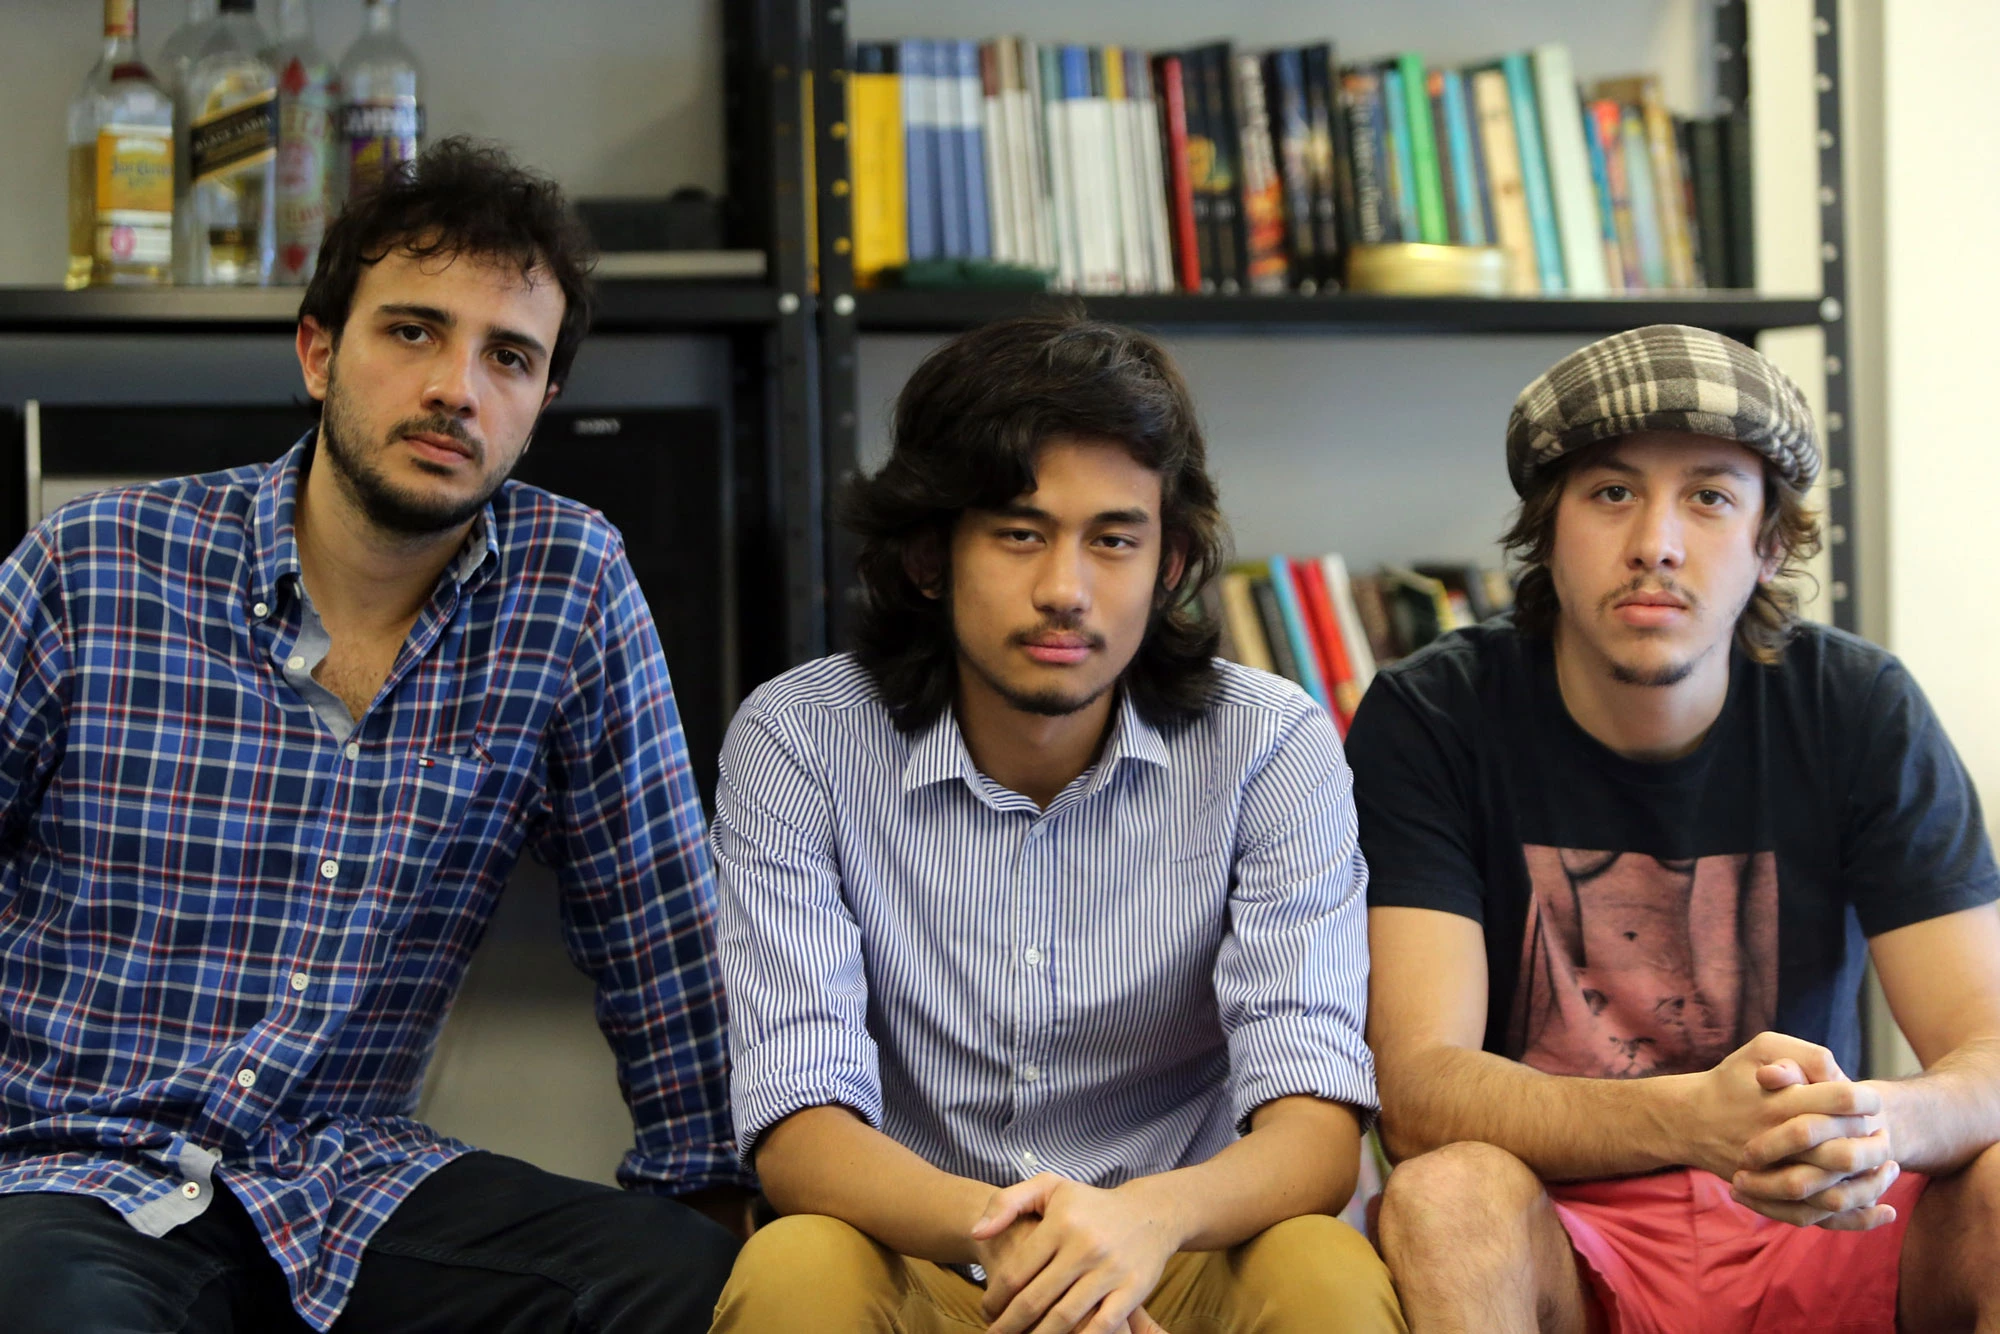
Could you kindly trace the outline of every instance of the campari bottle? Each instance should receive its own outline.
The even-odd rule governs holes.
[[[340,65],[339,78],[343,99],[340,150],[345,160],[345,198],[374,187],[394,165],[416,158],[425,131],[421,72],[413,54],[397,34],[395,0],[367,0],[365,28]]]

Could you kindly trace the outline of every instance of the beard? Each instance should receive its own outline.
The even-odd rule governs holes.
[[[1065,692],[1053,689],[1025,690],[1012,686],[982,665],[976,657],[966,652],[961,642],[957,655],[959,661],[970,666],[983,682],[1011,708],[1027,714],[1046,717],[1065,717],[1087,708],[1118,685],[1119,678],[1115,677],[1094,689],[1080,692]],[[1101,635],[1090,634],[1091,647],[1101,649],[1105,643]],[[1024,643],[1031,637],[1027,631],[1010,636],[1011,642]],[[1041,628],[1053,630],[1070,630],[1078,628],[1068,624],[1053,624]]]
[[[1642,667],[1612,659],[1608,665],[1609,675],[1617,684],[1650,688],[1668,688],[1678,685],[1690,677],[1718,645],[1711,644],[1682,660]],[[1669,580],[1640,578],[1604,597],[1600,603],[1600,611],[1607,612],[1624,597],[1648,588],[1669,592],[1683,600],[1695,616],[1704,616],[1707,603],[1690,590]],[[1733,628],[1754,592],[1754,588],[1726,619]],[[1726,648],[1729,641],[1725,639],[1721,646]]]
[[[462,526],[482,511],[511,473],[511,466],[499,472],[481,492],[469,498],[434,498],[394,484],[376,462],[373,451],[362,443],[365,428],[361,425],[359,407],[341,390],[338,375],[330,368],[321,421],[322,457],[369,522],[381,530],[405,537],[427,537]],[[483,464],[488,453],[486,443],[470,435],[456,419],[441,413],[400,421],[387,432],[383,446],[413,434],[426,433],[448,437],[468,447],[475,464]]]

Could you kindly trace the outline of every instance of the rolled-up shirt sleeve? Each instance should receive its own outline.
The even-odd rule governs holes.
[[[1378,1106],[1373,1061],[1364,1037],[1367,992],[1366,865],[1359,849],[1352,778],[1327,714],[1302,697],[1265,759],[1248,781],[1241,808],[1230,897],[1230,925],[1216,961],[1215,988],[1229,1051],[1231,1104],[1241,1130],[1257,1108],[1277,1098],[1304,1094],[1349,1105],[1369,1121]]]
[[[720,952],[731,1013],[732,1096],[739,1154],[747,1165],[763,1132],[795,1112],[822,1105],[846,1105],[880,1129],[882,1098],[877,1048],[866,1027],[868,997],[859,924],[844,897],[828,784],[803,757],[808,751],[786,735],[782,718],[764,713],[754,695],[733,722],[723,748],[711,838],[718,879]]]

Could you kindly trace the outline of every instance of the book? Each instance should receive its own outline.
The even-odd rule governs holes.
[[[1208,200],[1193,189],[1189,123],[1181,56],[1170,54],[1154,58],[1153,76],[1163,131],[1174,268],[1179,290],[1192,293],[1202,291],[1204,281],[1201,233],[1205,231]]]
[[[1628,290],[1643,290],[1646,285],[1635,228],[1622,134],[1622,110],[1616,102],[1601,99],[1590,102],[1586,108],[1592,133],[1605,164],[1608,202],[1611,210],[1618,253],[1621,285]]]
[[[1321,572],[1352,668],[1359,692],[1364,693],[1375,675],[1376,665],[1373,648],[1360,616],[1351,578],[1344,558],[1338,553],[1327,553],[1320,558]]]
[[[1608,156],[1589,103],[1583,107],[1582,125],[1591,174],[1601,242],[1605,256],[1604,261],[1607,285],[1611,292],[1622,292],[1627,286],[1610,178]]]
[[[1218,581],[1222,616],[1238,661],[1244,665],[1268,672],[1277,672],[1251,590],[1251,577],[1239,570],[1224,571]]]
[[[1360,698],[1360,689],[1344,641],[1319,562],[1308,558],[1288,562],[1295,578],[1302,608],[1305,612],[1319,651],[1330,713],[1335,721],[1337,733],[1344,738]]]
[[[1355,225],[1353,238],[1361,244],[1377,244],[1400,239],[1400,230],[1381,166],[1383,159],[1381,124],[1377,114],[1381,104],[1378,73],[1370,69],[1344,70],[1340,76],[1351,154]]]
[[[1033,264],[1017,238],[1014,203],[1017,197],[1011,178],[1011,129],[1002,67],[1001,42],[989,41],[976,46],[980,78],[984,157],[982,165],[986,204],[989,210],[991,258],[1005,264]]]
[[[1250,291],[1267,294],[1284,293],[1290,281],[1290,266],[1286,251],[1286,222],[1283,192],[1272,140],[1261,62],[1253,54],[1237,53],[1232,56],[1239,133],[1244,245],[1244,285]]]
[[[1687,118],[1672,116],[1670,120],[1673,129],[1678,169],[1682,190],[1682,215],[1690,249],[1693,283],[1697,288],[1708,287],[1707,258],[1704,252],[1696,191],[1697,185],[1692,168],[1690,122]]]
[[[1409,112],[1401,70],[1392,64],[1381,68],[1380,99],[1383,111],[1383,149],[1387,170],[1388,193],[1394,201],[1399,240],[1413,242],[1428,241],[1421,223],[1417,174]]]
[[[1756,250],[1752,139],[1748,110],[1740,108],[1728,115],[1723,124],[1724,156],[1726,171],[1725,191],[1728,207],[1728,287],[1754,291],[1758,285]]]
[[[1501,68],[1505,76],[1521,166],[1523,187],[1536,254],[1539,289],[1545,293],[1562,293],[1567,290],[1563,248],[1558,229],[1553,192],[1549,179],[1536,92],[1526,55],[1515,53],[1502,57]]]
[[[1276,152],[1285,210],[1287,246],[1292,281],[1301,291],[1315,291],[1321,271],[1315,220],[1316,193],[1311,160],[1313,150],[1303,51],[1295,48],[1271,52],[1265,59],[1266,87],[1270,97],[1271,135]]]
[[[1451,236],[1426,77],[1421,57],[1411,52],[1398,55],[1395,64],[1404,101],[1404,121],[1397,133],[1407,133],[1416,209],[1418,239],[1430,244],[1450,244]]]
[[[944,43],[954,61],[954,86],[958,100],[955,125],[967,225],[967,256],[976,260],[993,258],[991,225],[986,184],[985,111],[978,43],[967,40]]]
[[[1071,183],[1073,171],[1071,159],[1070,101],[1066,95],[1062,50],[1054,45],[1040,45],[1037,50],[1047,172],[1052,209],[1052,228],[1058,260],[1058,281],[1065,290],[1079,290],[1082,280],[1078,207]]]
[[[1434,70],[1448,149],[1444,156],[1449,163],[1458,236],[1461,244],[1486,245],[1491,241],[1482,200],[1481,176],[1463,73],[1457,70]]]
[[[1516,293],[1531,293],[1541,290],[1535,243],[1524,188],[1512,109],[1505,74],[1496,67],[1473,72],[1471,80],[1489,187],[1494,239],[1510,257],[1510,288]]]
[[[1217,274],[1217,290],[1228,294],[1242,290],[1245,267],[1245,238],[1241,207],[1240,140],[1231,88],[1232,47],[1228,42],[1214,43],[1187,53],[1192,63],[1199,70],[1203,116],[1210,142],[1209,188]]]
[[[1063,96],[1069,108],[1067,127],[1069,138],[1070,189],[1075,208],[1080,270],[1078,290],[1087,293],[1115,293],[1122,290],[1123,280],[1116,225],[1116,206],[1109,137],[1108,104],[1103,96],[1102,51],[1098,49],[1067,44],[1062,50]]]
[[[1034,245],[1035,267],[1052,273],[1059,270],[1053,197],[1046,148],[1046,124],[1041,92],[1041,63],[1039,46],[1026,38],[1003,44],[1011,49],[1011,59],[1007,66],[1013,99],[1016,143],[1023,150],[1015,166],[1028,213],[1028,231]]]
[[[865,43],[857,47],[854,68],[848,83],[853,216],[853,263],[856,286],[875,287],[884,271],[901,267],[908,259],[908,226],[905,175],[905,139],[897,46],[892,43]],[[606,276],[600,260],[597,275]]]
[[[1443,69],[1432,68],[1425,72],[1426,105],[1436,154],[1448,243],[1454,245],[1472,244],[1467,240],[1457,203],[1458,184],[1451,154],[1445,102]]]
[[[1625,173],[1631,197],[1631,210],[1643,284],[1647,289],[1660,290],[1671,286],[1672,275],[1660,222],[1661,213],[1656,194],[1656,175],[1651,164],[1651,151],[1639,108],[1620,103],[1622,152],[1626,167]]]
[[[1116,242],[1118,290],[1126,292],[1151,291],[1150,248],[1144,237],[1141,192],[1141,173],[1128,93],[1126,88],[1124,50],[1118,46],[1105,46],[1101,53],[1106,143],[1109,147],[1110,170],[1106,174],[1112,206],[1111,220]]]
[[[1688,121],[1689,155],[1696,195],[1696,221],[1699,234],[1705,281],[1710,287],[1732,287],[1736,285],[1730,269],[1728,250],[1728,201],[1723,142],[1723,124],[1718,118],[1698,118]]]
[[[1134,128],[1141,163],[1140,184],[1145,239],[1153,290],[1167,293],[1176,289],[1165,174],[1165,153],[1160,114],[1145,55],[1136,49],[1126,50],[1128,93],[1131,97]]]
[[[1313,223],[1317,267],[1315,277],[1320,291],[1336,291],[1342,286],[1344,250],[1353,237],[1354,212],[1349,140],[1338,94],[1338,73],[1333,45],[1324,43],[1303,48],[1302,57],[1308,112],[1308,166],[1314,198]]]
[[[1277,674],[1303,686],[1301,671],[1292,647],[1292,642],[1269,575],[1265,573],[1251,576],[1251,593],[1258,612],[1258,621]]]
[[[1686,212],[1686,193],[1681,176],[1677,141],[1655,76],[1643,75],[1598,82],[1595,95],[1637,107],[1643,124],[1653,178],[1652,184],[1667,269],[1668,285],[1681,290],[1697,286]]]
[[[1268,579],[1279,610],[1299,676],[1299,682],[1309,695],[1324,708],[1331,710],[1327,687],[1318,665],[1316,649],[1287,557],[1275,555],[1268,560]]]
[[[1397,639],[1381,578],[1374,574],[1353,574],[1350,578],[1350,588],[1357,616],[1361,623],[1371,652],[1378,667],[1405,654],[1409,650]]]
[[[912,39],[898,44],[905,138],[907,223],[906,230],[908,259],[918,261],[944,258],[938,161],[939,130],[936,119],[930,42]]]
[[[1565,292],[1589,298],[1606,294],[1608,287],[1604,264],[1603,233],[1593,191],[1589,163],[1583,138],[1580,101],[1569,50],[1560,43],[1539,45],[1530,53],[1547,170],[1562,252]]]

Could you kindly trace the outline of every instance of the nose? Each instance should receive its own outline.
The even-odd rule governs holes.
[[[1678,569],[1682,565],[1685,555],[1682,517],[1675,499],[1669,495],[1648,500],[1636,519],[1629,535],[1627,563],[1635,571]]]
[[[1080,544],[1058,541],[1051,543],[1038,568],[1034,594],[1036,609],[1046,617],[1073,617],[1087,611],[1090,605],[1086,562]]]
[[[424,392],[424,406],[429,412],[442,413],[466,421],[476,416],[475,368],[473,350],[448,349],[432,361],[432,373]]]

